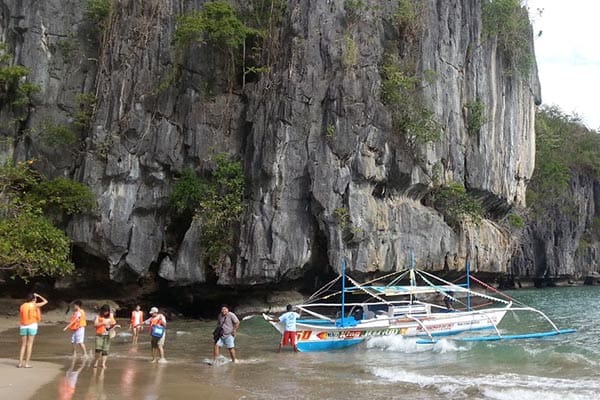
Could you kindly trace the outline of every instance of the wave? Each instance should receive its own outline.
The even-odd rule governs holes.
[[[473,398],[474,394],[478,393],[477,398],[497,400],[512,400],[516,399],[529,400],[538,400],[542,398],[546,400],[563,399],[582,400],[595,399],[600,388],[600,382],[593,379],[580,379],[552,378],[528,375],[508,374],[493,375],[489,374],[482,374],[477,376],[461,375],[427,374],[417,371],[410,371],[402,369],[386,367],[373,367],[369,372],[378,379],[379,383],[401,383],[419,389],[427,389],[446,395],[451,395],[458,398]]]

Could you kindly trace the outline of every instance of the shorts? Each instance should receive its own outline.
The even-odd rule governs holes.
[[[101,336],[96,336],[96,342],[95,349],[96,353],[97,353],[101,352],[103,356],[107,356],[109,352],[111,339],[110,339],[109,335],[103,335]]]
[[[229,335],[224,337],[219,338],[215,345],[219,347],[223,347],[224,345],[227,349],[231,349],[235,347],[234,340],[235,342],[235,338],[233,335]]]
[[[38,325],[37,323],[33,323],[28,325],[20,326],[19,332],[21,337],[22,336],[36,336],[37,334],[38,329]]]
[[[160,338],[158,338],[151,336],[151,348],[158,348],[159,346],[163,346],[165,341],[166,331],[162,334],[164,335]]]
[[[71,343],[74,344],[82,344],[84,343],[85,335],[85,327],[81,327],[72,332]]]
[[[297,333],[296,331],[284,331],[284,332],[281,343],[283,345],[287,345],[288,343],[294,346],[296,345],[296,341]]]

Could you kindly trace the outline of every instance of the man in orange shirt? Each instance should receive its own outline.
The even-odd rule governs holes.
[[[48,303],[48,301],[37,293],[27,295],[26,302],[20,306],[20,328],[21,344],[18,368],[29,368],[33,367],[29,363],[32,351],[34,340],[38,330],[38,324],[41,319],[41,313],[40,308]]]
[[[71,342],[73,346],[73,357],[76,357],[77,353],[77,347],[81,348],[83,357],[87,358],[87,353],[84,341],[85,339],[85,328],[87,324],[85,312],[82,308],[82,304],[81,300],[77,300],[73,302],[74,307],[74,311],[72,315],[69,324],[62,330],[65,331],[69,329],[73,332],[72,335]]]

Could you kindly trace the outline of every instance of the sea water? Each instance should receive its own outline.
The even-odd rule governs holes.
[[[34,398],[39,400],[54,399],[321,399],[484,399],[511,400],[596,399],[600,390],[600,307],[600,287],[528,289],[508,293],[528,305],[541,309],[561,328],[576,328],[577,333],[540,339],[486,342],[466,342],[444,339],[433,345],[417,344],[414,339],[377,337],[350,349],[328,352],[294,354],[289,347],[279,354],[275,352],[280,335],[258,315],[242,322],[236,341],[239,363],[230,363],[226,350],[220,357],[217,365],[207,365],[212,359],[212,331],[216,322],[191,320],[173,321],[168,327],[165,347],[168,364],[150,364],[150,334],[144,333],[138,345],[131,345],[131,335],[123,329],[113,343],[106,370],[95,370],[89,363],[70,359],[69,335],[61,331],[61,326],[43,326],[34,346],[33,360],[49,361],[63,365],[63,372],[56,380],[39,391]],[[552,330],[542,318],[525,313],[508,313],[500,326],[501,331]],[[17,330],[6,333],[1,339],[0,357],[16,357],[18,350]],[[93,347],[92,328],[88,327],[87,348]]]

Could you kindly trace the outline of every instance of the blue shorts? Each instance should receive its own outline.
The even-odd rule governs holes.
[[[235,347],[234,342],[234,336],[230,335],[229,336],[218,338],[220,339],[216,342],[216,346],[221,347],[225,346],[228,350]]]
[[[20,334],[20,336],[36,336],[37,334],[38,328],[37,324],[31,324],[33,325],[21,326],[19,330]]]

